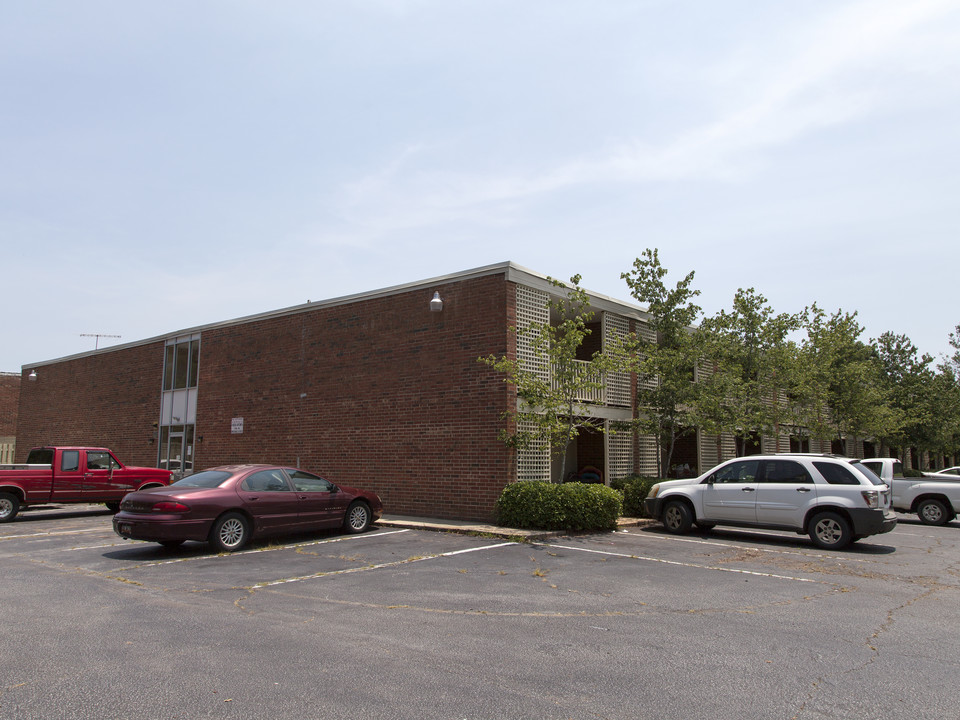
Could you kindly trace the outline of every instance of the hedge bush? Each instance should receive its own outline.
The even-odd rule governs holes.
[[[621,492],[600,484],[569,483],[559,484],[537,481],[520,481],[506,486],[501,494],[497,504],[498,523],[503,526],[529,529],[558,530],[614,530],[622,510]]]
[[[653,485],[660,481],[655,478],[636,476],[630,476],[611,480],[611,487],[622,492],[623,496],[623,515],[629,517],[647,517],[643,502]]]

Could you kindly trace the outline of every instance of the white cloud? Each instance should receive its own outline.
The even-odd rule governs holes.
[[[851,5],[798,26],[790,37],[758,38],[749,52],[739,54],[724,72],[706,73],[717,84],[699,88],[714,100],[716,116],[690,123],[670,138],[639,137],[577,157],[562,159],[552,167],[528,167],[502,174],[443,169],[433,165],[434,156],[422,147],[402,149],[379,171],[348,184],[344,193],[347,218],[385,233],[398,229],[465,221],[482,221],[493,207],[512,215],[529,199],[574,187],[595,184],[696,180],[718,181],[737,180],[762,169],[764,152],[803,140],[823,129],[853,123],[874,113],[898,108],[905,96],[935,102],[938,88],[918,89],[915,84],[931,73],[942,79],[958,58],[955,35],[937,32],[937,22],[957,11],[957,3],[946,0],[924,0],[910,3],[873,1]],[[935,44],[945,61],[942,67],[932,64]],[[721,65],[728,59],[717,58],[712,60]]]

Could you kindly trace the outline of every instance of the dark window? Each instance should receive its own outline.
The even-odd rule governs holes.
[[[217,487],[233,476],[233,473],[226,471],[203,471],[183,478],[172,485],[183,487],[204,487],[208,488]]]
[[[53,465],[54,459],[54,450],[50,448],[35,448],[30,451],[26,460],[27,464],[34,464]]]
[[[87,470],[107,470],[111,469],[111,457],[109,453],[100,451],[87,451]]]
[[[594,322],[586,324],[586,329],[590,331],[583,339],[582,343],[576,350],[576,359],[584,361],[590,361],[596,353],[601,353],[603,350],[603,337],[602,326],[600,322]]]
[[[333,488],[333,484],[323,478],[301,470],[287,469],[286,471],[293,482],[297,491],[304,492],[330,492]]]
[[[751,460],[732,463],[721,468],[711,475],[709,479],[716,483],[748,483],[755,482],[758,474],[759,460]]]
[[[165,349],[164,366],[164,373],[163,390],[173,390],[173,384],[174,354],[175,349],[175,345],[167,345]]]
[[[829,484],[848,485],[857,485],[861,484],[855,474],[849,469],[840,464],[814,461],[814,465],[820,473]]]
[[[61,471],[66,472],[71,472],[79,469],[79,451],[73,450],[67,450],[62,452],[61,459]]]
[[[759,433],[752,432],[745,435],[739,435],[736,439],[736,445],[738,454],[742,456],[748,456],[757,455],[762,453],[762,439]]]
[[[278,469],[270,469],[256,472],[244,479],[241,487],[244,490],[255,492],[289,491],[290,487],[282,470]]]
[[[189,364],[189,355],[190,343],[181,343],[176,345],[174,372],[174,388],[179,389],[187,387],[188,372]]]
[[[787,460],[775,460],[766,462],[764,481],[772,483],[813,483],[812,479],[804,466],[798,462]]]
[[[200,340],[196,339],[189,341],[183,341],[165,346],[163,390],[183,389],[198,386]]]
[[[850,463],[850,467],[868,480],[871,484],[878,485],[883,485],[886,483],[879,476],[879,474],[860,462]]]
[[[190,343],[190,354],[189,369],[187,383],[187,387],[198,387],[198,381],[199,347],[200,343],[199,340],[192,340]]]

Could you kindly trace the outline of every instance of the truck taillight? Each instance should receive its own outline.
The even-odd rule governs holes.
[[[879,491],[873,490],[862,491],[862,495],[868,507],[875,509],[880,507],[880,495]]]
[[[169,513],[182,513],[189,512],[190,508],[182,503],[165,501],[154,504],[152,508],[152,512]]]

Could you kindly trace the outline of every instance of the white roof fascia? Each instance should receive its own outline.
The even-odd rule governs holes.
[[[79,359],[166,341],[203,332],[311,311],[323,308],[336,307],[366,300],[381,298],[421,289],[433,289],[441,285],[492,275],[503,274],[509,282],[525,285],[555,295],[559,295],[558,289],[551,283],[549,277],[520,266],[510,261],[506,261],[469,270],[447,274],[424,280],[318,301],[309,301],[303,304],[179,330],[127,343],[113,345],[109,347],[27,364],[21,367],[22,371],[66,361]],[[592,309],[612,312],[639,320],[646,320],[650,315],[640,307],[599,294],[588,292]]]

